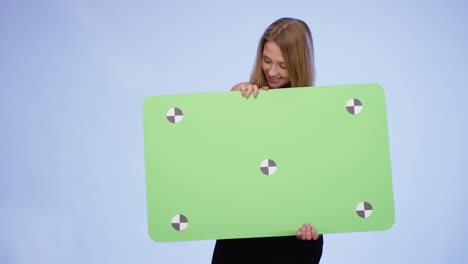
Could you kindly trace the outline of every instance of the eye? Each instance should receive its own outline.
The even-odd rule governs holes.
[[[282,69],[286,69],[286,65],[284,64],[280,64],[280,66]]]
[[[269,58],[264,57],[264,62],[268,64],[271,63],[271,60],[267,59]]]

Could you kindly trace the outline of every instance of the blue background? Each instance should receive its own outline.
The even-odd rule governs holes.
[[[279,17],[288,16],[304,19],[311,28],[315,44],[318,85],[326,85],[376,82],[385,88],[397,222],[391,230],[376,232],[326,235],[322,263],[468,263],[466,251],[468,196],[466,192],[468,167],[466,103],[467,99],[468,45],[468,4],[463,1],[362,0],[358,1],[235,1],[226,3],[219,1],[118,1],[0,0],[0,263],[210,263],[214,241],[155,243],[147,234],[146,201],[142,119],[142,102],[148,95],[228,91],[235,83],[248,80],[260,36],[268,25]]]

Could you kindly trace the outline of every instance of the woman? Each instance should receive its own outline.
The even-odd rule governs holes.
[[[280,18],[269,26],[265,31],[260,41],[256,57],[256,62],[249,82],[241,83],[234,86],[230,91],[241,91],[242,96],[248,98],[252,94],[256,98],[261,90],[295,87],[305,87],[314,85],[315,79],[315,73],[313,43],[311,33],[307,24],[299,19],[291,18]],[[305,224],[297,230],[296,236],[237,239],[225,239],[216,241],[211,264],[242,263],[319,263],[322,253],[323,237],[317,233],[314,227],[309,224]]]

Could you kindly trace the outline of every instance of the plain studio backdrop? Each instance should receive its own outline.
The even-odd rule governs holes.
[[[276,19],[285,16],[301,18],[308,23],[313,34],[316,55],[317,85],[327,85],[377,82],[385,89],[396,216],[395,225],[388,231],[326,235],[322,263],[468,263],[466,236],[468,167],[466,103],[468,99],[467,3],[463,1],[408,1],[404,0],[316,1],[182,1],[0,0],[0,264],[45,263],[210,263],[214,241],[156,243],[148,237],[142,119],[142,102],[150,95],[228,91],[235,83],[248,80],[253,63],[258,41],[265,28]]]

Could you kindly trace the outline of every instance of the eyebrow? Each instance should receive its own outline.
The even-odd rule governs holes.
[[[271,61],[273,60],[268,56],[264,54],[266,53],[262,53],[263,56],[267,59]],[[285,62],[279,62],[279,64],[285,64]]]

